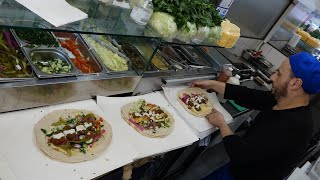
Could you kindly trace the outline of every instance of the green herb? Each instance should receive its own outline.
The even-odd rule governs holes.
[[[77,124],[78,121],[77,118],[73,118],[66,121],[68,122],[66,123]]]
[[[42,129],[41,127],[41,131],[45,134],[47,133],[47,130],[46,129]]]
[[[83,152],[81,153],[86,154],[87,146],[88,145],[84,143],[81,145],[80,152]]]
[[[320,30],[318,29],[310,33],[311,36],[315,38],[320,39]]]
[[[31,77],[31,69],[24,56],[17,48],[13,47],[10,47],[9,44],[13,46],[16,42],[13,38],[11,34],[7,32],[4,32],[0,31],[0,78],[24,78]]]
[[[66,122],[61,118],[60,117],[59,121],[51,124],[53,126],[65,125],[68,123]]]
[[[208,27],[219,26],[221,25],[222,19],[216,10],[214,5],[207,0],[154,0],[153,3],[155,12],[165,12],[170,14],[175,17],[175,21],[179,29],[180,28],[185,28],[188,30],[187,22],[194,23],[199,27],[203,27],[208,26]]]

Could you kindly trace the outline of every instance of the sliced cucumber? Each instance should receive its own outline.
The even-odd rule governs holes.
[[[93,142],[93,138],[90,139],[85,142],[87,144],[91,144]]]

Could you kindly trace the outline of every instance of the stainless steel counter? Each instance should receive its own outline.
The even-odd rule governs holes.
[[[88,99],[90,99],[98,95],[107,96],[113,95],[133,92],[141,78],[142,77],[133,74],[113,75],[115,76],[103,74],[105,75],[80,76],[76,77],[60,78],[40,80],[36,79],[29,81],[19,82],[0,84],[0,101],[2,105],[0,107],[0,112],[5,112],[29,108],[58,104]]]

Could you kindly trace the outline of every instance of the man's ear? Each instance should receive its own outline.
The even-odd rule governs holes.
[[[299,90],[297,89],[302,88],[303,81],[301,80],[303,79],[298,78],[294,78],[290,81],[290,85],[293,90]]]

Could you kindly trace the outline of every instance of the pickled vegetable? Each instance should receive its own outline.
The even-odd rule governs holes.
[[[122,44],[122,46],[121,46],[123,50],[130,59],[132,61],[132,65],[138,70],[144,70],[146,66],[146,64],[142,58],[132,45],[126,44]]]
[[[24,56],[17,48],[17,44],[12,35],[8,32],[6,32],[0,31],[0,78],[26,78],[31,77],[31,69]]]
[[[163,70],[168,70],[169,68],[169,66],[163,58],[164,57],[162,57],[157,53],[156,53],[151,61],[153,65],[157,67],[158,69]],[[143,52],[146,58],[150,58],[153,52],[153,49],[149,46],[146,44],[144,44],[140,43],[139,45],[139,49]]]

